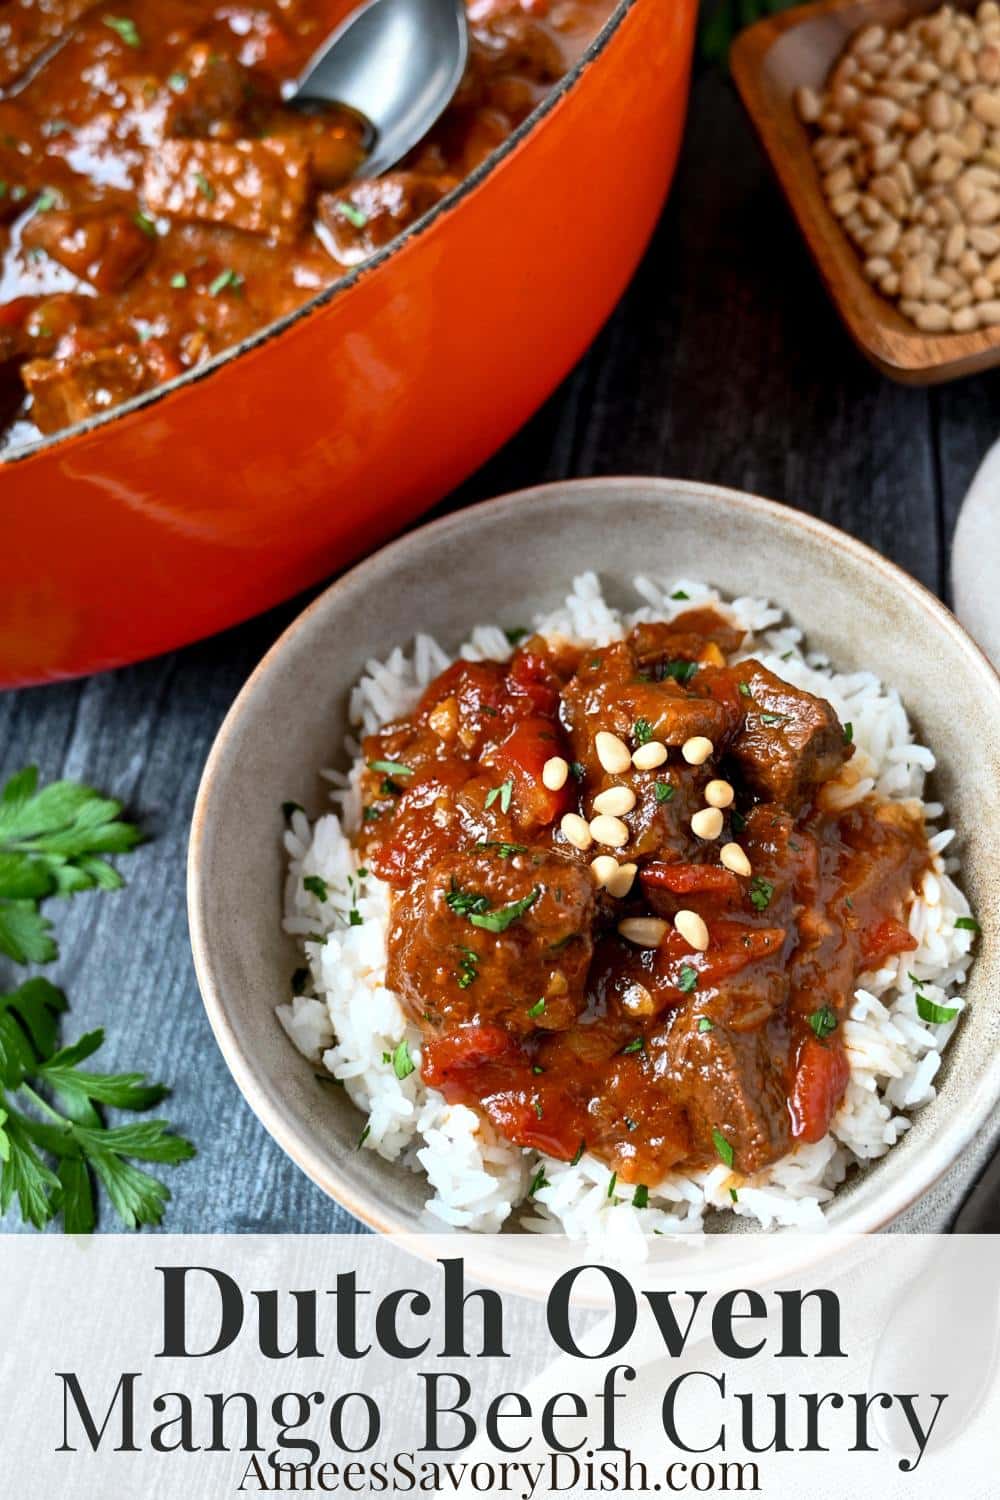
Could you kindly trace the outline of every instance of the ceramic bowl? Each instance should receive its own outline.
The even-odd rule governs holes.
[[[162,652],[248,617],[332,573],[402,527],[475,469],[526,420],[578,360],[622,294],[655,226],[676,163],[685,113],[698,0],[622,0],[581,61],[518,130],[445,200],[392,244],[288,318],[169,385],[0,464],[5,543],[0,550],[0,688],[107,668]]]
[[[281,929],[283,800],[298,800],[313,816],[329,806],[319,769],[342,762],[348,692],[369,657],[382,657],[421,629],[453,650],[477,621],[516,624],[562,600],[574,574],[596,567],[612,600],[635,602],[628,581],[648,570],[702,578],[729,594],[768,595],[807,631],[808,642],[845,670],[874,669],[899,690],[921,739],[940,759],[933,787],[957,833],[963,885],[984,926],[966,991],[969,1005],[939,1073],[939,1094],[888,1155],[844,1184],[829,1210],[830,1224],[847,1232],[877,1231],[916,1201],[974,1140],[1000,1096],[1000,680],[946,608],[915,581],[858,542],[823,523],[764,500],[710,486],[669,480],[603,479],[544,486],[478,506],[417,530],[356,567],[321,596],[276,643],[235,701],[211,753],[196,806],[190,847],[189,910],[196,968],[211,1024],[236,1082],[266,1128],[315,1183],[365,1223],[385,1231],[418,1232],[425,1185],[417,1175],[356,1150],[360,1116],[341,1091],[318,1087],[312,1066],[296,1053],[274,1017],[299,959]]]

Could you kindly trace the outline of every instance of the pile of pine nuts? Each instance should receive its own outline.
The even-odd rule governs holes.
[[[1000,4],[986,0],[972,14],[948,5],[895,30],[872,24],[854,34],[821,93],[802,87],[796,100],[801,120],[818,131],[813,150],[831,209],[863,256],[866,277],[920,329],[929,333],[964,332],[1000,325]]]

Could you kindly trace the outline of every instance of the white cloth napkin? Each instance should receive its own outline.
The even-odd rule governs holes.
[[[959,516],[952,553],[952,583],[956,614],[961,622],[1000,669],[1000,445],[999,441],[986,455],[973,481]]]

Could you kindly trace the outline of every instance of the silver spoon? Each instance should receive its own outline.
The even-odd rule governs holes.
[[[374,145],[359,170],[365,177],[378,175],[396,164],[433,126],[452,99],[465,71],[469,45],[464,0],[370,0],[340,25],[315,54],[295,84],[285,91],[285,101],[305,108],[318,101],[343,103],[365,117],[374,129]]]

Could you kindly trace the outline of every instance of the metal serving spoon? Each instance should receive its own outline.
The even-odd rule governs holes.
[[[452,99],[465,70],[469,45],[464,0],[370,0],[341,24],[315,54],[295,84],[286,91],[285,101],[308,108],[309,102],[337,102],[348,106],[366,118],[374,130],[374,143],[360,170],[367,177],[382,173],[398,162],[432,127]]]

